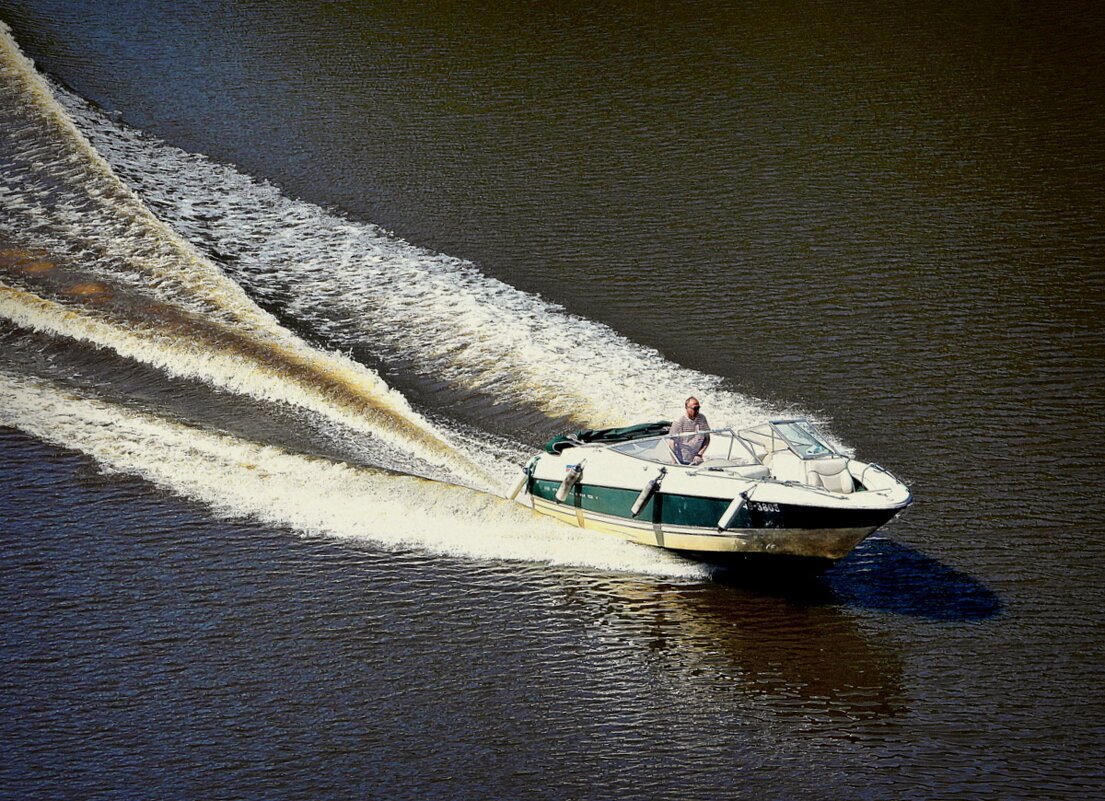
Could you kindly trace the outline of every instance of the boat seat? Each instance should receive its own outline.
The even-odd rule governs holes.
[[[767,455],[763,460],[770,468],[772,476],[779,481],[790,481],[798,483],[806,483],[807,479],[803,461],[795,454],[788,450],[781,450]]]
[[[854,489],[854,481],[847,467],[847,458],[834,456],[818,459],[808,460],[805,466],[808,483],[814,486],[819,485],[832,492],[845,493],[851,493]]]
[[[854,482],[847,468],[847,458],[839,456],[829,456],[817,459],[803,460],[789,450],[774,452],[763,459],[770,467],[772,475],[779,481],[790,481],[824,488],[830,491],[847,494],[854,491]]]

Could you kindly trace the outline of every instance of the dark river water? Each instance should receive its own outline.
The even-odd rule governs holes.
[[[1099,3],[548,3],[544,4],[0,0],[0,262],[0,797],[15,799],[173,798],[432,799],[1100,799],[1105,792],[1105,507],[1098,484],[1105,475],[1105,9]],[[820,578],[734,574],[529,517],[497,498],[529,451],[569,427],[669,419],[695,393],[714,426],[751,424],[779,414],[812,416],[841,444],[908,481],[915,504]]]

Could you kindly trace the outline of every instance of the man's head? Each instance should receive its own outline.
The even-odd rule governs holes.
[[[687,416],[692,420],[697,417],[700,409],[700,403],[696,398],[692,396],[685,401],[685,408]]]

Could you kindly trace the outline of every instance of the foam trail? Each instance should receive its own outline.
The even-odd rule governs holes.
[[[313,535],[367,542],[388,549],[415,547],[430,553],[468,558],[523,561],[689,580],[706,580],[710,569],[659,550],[564,526],[501,498],[459,486],[313,458],[160,419],[113,404],[68,394],[50,383],[23,378],[0,370],[0,425],[13,426],[53,444],[86,453],[106,472],[135,475],[169,491],[207,504],[216,514],[229,518],[247,518]]]
[[[536,406],[551,417],[567,416],[587,425],[613,425],[665,418],[682,408],[683,397],[694,392],[706,401],[712,424],[740,426],[783,412],[726,389],[721,378],[686,369],[592,321],[566,313],[562,308],[482,274],[473,264],[410,245],[369,224],[352,221],[281,194],[275,187],[193,154],[186,153],[121,125],[70,93],[58,93],[63,103],[99,149],[155,209],[190,239],[225,261],[225,269],[254,296],[279,308],[341,350],[369,347],[382,359],[400,357],[404,366],[461,390],[522,406]]]
[[[419,416],[373,372],[348,358],[310,348],[258,306],[214,264],[153,215],[77,129],[30,61],[19,52],[6,27],[0,26],[0,216],[0,245],[4,247],[0,314],[16,324],[53,335],[81,340],[160,367],[170,374],[200,378],[216,386],[267,400],[296,404],[349,428],[386,441],[396,450],[412,453],[415,466],[434,465],[446,476],[484,486],[498,482],[477,460],[460,453],[447,435]],[[36,272],[34,265],[51,265]]]

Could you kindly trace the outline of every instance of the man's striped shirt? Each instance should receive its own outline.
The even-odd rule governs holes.
[[[697,453],[709,443],[710,438],[708,434],[701,434],[696,436],[685,436],[673,441],[673,449],[678,460],[684,464],[689,464]],[[669,435],[691,434],[697,431],[707,431],[710,427],[704,414],[700,412],[693,421],[685,414],[673,422],[669,430]]]

